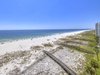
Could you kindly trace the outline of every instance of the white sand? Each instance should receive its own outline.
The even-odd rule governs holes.
[[[8,62],[1,67],[0,68],[0,75],[14,75],[17,73],[13,71],[14,69],[18,68],[20,71],[18,73],[25,71],[27,68],[27,71],[23,74],[27,75],[34,74],[43,71],[46,73],[49,72],[49,74],[41,74],[44,75],[49,75],[53,73],[56,75],[57,75],[61,72],[64,72],[62,68],[53,61],[51,61],[51,59],[47,57],[46,58],[42,57],[44,56],[44,52],[43,54],[42,50],[51,51],[55,50],[55,52],[57,47],[56,46],[55,44],[54,46],[50,48],[46,48],[44,47],[39,50],[30,50],[30,47],[33,46],[42,45],[43,43],[47,43],[49,42],[54,44],[53,41],[55,41],[61,38],[72,35],[77,34],[85,31],[75,31],[77,32],[73,32],[67,33],[59,34],[43,37],[30,39],[21,40],[9,42],[3,43],[5,44],[0,44],[0,55],[2,55],[6,53],[7,52],[9,52],[21,50],[28,50],[30,51],[29,54],[25,55],[26,56],[20,57],[14,58],[14,59]],[[74,70],[76,70],[72,68],[77,68],[78,66],[82,67],[82,66],[81,62],[83,62],[84,59],[85,61],[83,54],[81,54],[78,52],[73,51],[72,53],[72,50],[68,49],[58,50],[58,48],[56,53],[53,54],[61,60],[63,61],[70,67]],[[14,74],[9,74],[10,71],[11,73],[14,72]],[[28,60],[26,62],[24,59],[24,58]],[[37,69],[35,70],[33,72],[33,69]],[[48,38],[49,40],[49,41],[47,40]],[[40,59],[43,58],[43,60]],[[28,59],[26,58],[29,57]],[[37,67],[40,66],[42,67]],[[80,59],[81,61],[79,61]]]
[[[65,74],[67,73],[56,63],[52,60],[50,59],[52,58],[47,57],[45,58],[34,65],[30,66],[30,67],[27,71],[26,70],[24,74],[21,75],[37,75],[39,72],[39,75],[67,75],[69,74]],[[78,52],[74,51],[72,53],[72,50],[68,49],[61,49],[63,50],[59,50],[53,54],[55,56],[62,61],[69,67],[76,72],[78,71],[74,69],[77,69],[78,67],[79,65],[82,69],[83,68],[81,62],[84,62],[84,58],[82,54]]]
[[[69,32],[67,33],[57,34],[49,36],[42,37],[30,39],[18,40],[19,41],[5,42],[4,44],[0,44],[0,55],[2,55],[6,53],[6,52],[10,53],[9,52],[21,50],[30,50],[31,45],[32,46],[41,45],[44,43],[50,43],[48,42],[52,43],[52,42],[57,40],[57,39],[61,38],[72,35],[80,33],[85,31],[87,30],[83,30],[81,31]],[[49,38],[49,42],[48,40]]]

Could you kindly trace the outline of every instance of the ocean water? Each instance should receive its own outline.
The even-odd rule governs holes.
[[[53,29],[51,30],[0,30],[0,42],[4,42],[14,40],[22,39],[33,38],[45,36],[56,34],[58,34],[68,32],[78,31],[83,30],[87,30],[85,29]]]

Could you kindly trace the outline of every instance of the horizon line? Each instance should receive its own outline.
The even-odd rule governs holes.
[[[65,29],[1,29],[0,31],[3,30],[67,30]],[[81,28],[79,29],[86,30],[93,30],[95,29],[87,28],[85,29],[84,27],[83,29]],[[71,29],[70,27],[69,29]],[[74,29],[73,27],[72,29]],[[68,28],[67,27],[67,29],[68,29]],[[76,29],[76,28],[75,27],[75,29]]]

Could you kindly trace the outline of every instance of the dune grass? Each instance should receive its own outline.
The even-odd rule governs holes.
[[[95,73],[95,75],[100,75],[100,60],[98,62],[97,58],[96,53],[91,55],[89,54],[85,54],[86,60],[85,67],[89,66],[89,64],[91,69],[92,67]],[[85,39],[89,39],[87,41],[90,47],[86,46],[88,47],[84,46],[82,46],[80,47],[94,52],[95,52],[95,46],[97,42],[95,38],[97,37],[93,34],[95,34],[95,31],[88,31],[84,33],[81,34],[83,35]],[[91,60],[96,60],[99,65],[99,68],[98,68],[95,70],[90,64]],[[86,72],[86,67],[83,73],[83,74],[80,75],[91,75]],[[99,53],[99,59],[100,57],[100,51]]]
[[[43,48],[42,46],[31,46],[30,49],[32,50],[37,49],[35,50]]]
[[[42,45],[45,47],[52,47],[54,46],[50,43],[46,43]]]
[[[95,49],[96,51],[95,45],[96,47],[97,42],[95,34],[95,31],[93,30],[89,30],[91,31],[86,31],[77,35],[78,36],[72,36],[66,39],[66,38],[59,39],[62,41],[60,42],[59,40],[57,44],[62,46],[65,47],[69,48],[73,50],[80,51],[78,52],[84,53],[85,58],[84,69],[82,73],[79,74],[81,75],[91,75],[86,72],[86,67],[90,66],[91,69],[93,69],[96,75],[100,75],[100,53],[99,51],[98,58],[99,56],[99,60],[98,62],[96,53]],[[94,68],[90,65],[91,60],[93,60],[93,59],[97,61],[98,64],[99,62],[99,69],[98,67],[95,72]],[[79,40],[78,41],[78,42],[75,41]]]
[[[4,55],[0,56],[0,67],[1,67],[5,64],[6,64],[12,60],[13,60],[19,57],[24,57],[30,55],[30,51],[16,51],[18,52],[7,53]]]

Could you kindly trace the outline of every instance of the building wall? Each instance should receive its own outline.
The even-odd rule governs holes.
[[[97,24],[96,22],[95,31],[96,29],[96,34],[99,38],[99,47],[100,45],[100,22],[98,22]]]
[[[100,22],[99,22],[97,23],[96,24],[96,35],[100,37]]]

